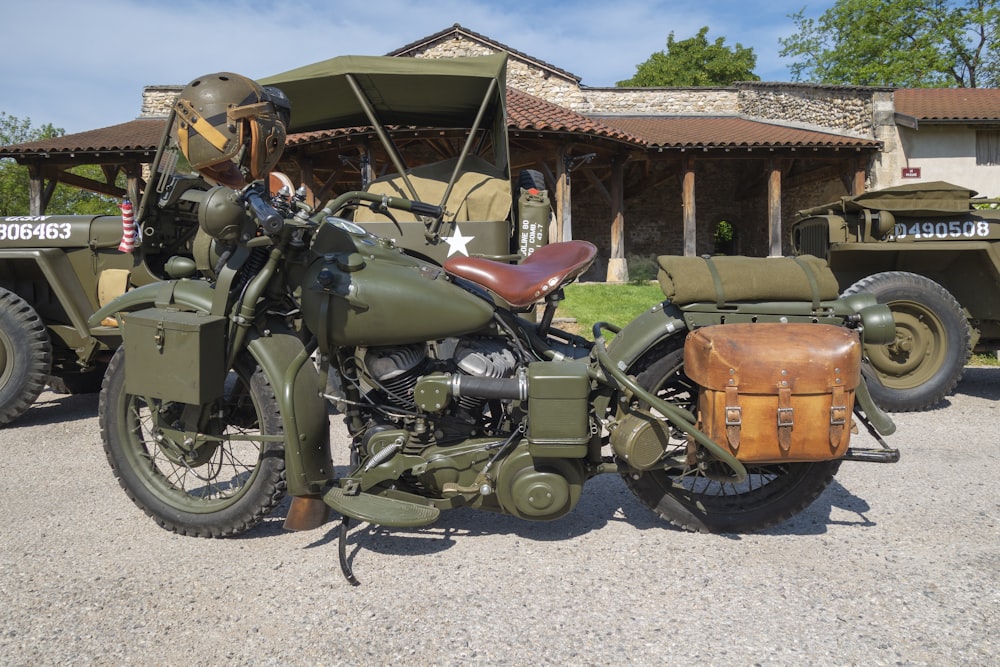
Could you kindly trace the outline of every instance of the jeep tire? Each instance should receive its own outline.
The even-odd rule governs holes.
[[[46,327],[39,316],[29,304],[17,295],[0,287],[0,426],[6,425],[21,416],[34,402],[46,385],[52,362],[52,346]]]
[[[863,278],[847,289],[844,296],[864,291],[875,295],[878,301],[891,307],[896,326],[896,338],[891,344],[879,346],[865,346],[865,352],[880,382],[869,382],[869,389],[876,404],[888,411],[903,412],[924,410],[933,407],[952,391],[960,380],[971,351],[969,325],[963,309],[950,293],[937,283],[921,275],[906,272],[890,271]]]

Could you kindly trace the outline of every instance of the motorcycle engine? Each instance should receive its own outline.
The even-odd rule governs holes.
[[[580,459],[536,458],[514,428],[523,418],[525,396],[515,396],[519,375],[518,355],[500,338],[462,337],[429,344],[377,347],[359,351],[362,385],[374,403],[384,406],[379,417],[375,414],[360,442],[363,455],[378,461],[382,452],[396,451],[386,443],[402,442],[402,452],[426,460],[418,472],[404,475],[400,480],[410,492],[438,495],[460,491],[471,506],[536,520],[558,518],[574,508],[586,477]],[[448,400],[430,410],[418,394],[429,385],[449,394]],[[494,483],[484,492],[479,474],[488,463]],[[511,446],[502,445],[507,438]]]
[[[364,353],[363,366],[372,385],[383,390],[390,405],[408,410],[415,410],[414,389],[420,378],[434,372],[445,371],[478,378],[499,379],[512,377],[518,367],[516,355],[502,340],[485,337],[466,337],[449,339],[428,345],[424,344],[368,348]],[[476,419],[482,411],[485,399],[462,395],[451,408],[453,413],[467,421]]]

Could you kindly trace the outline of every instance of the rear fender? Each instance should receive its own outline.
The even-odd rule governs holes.
[[[641,355],[661,341],[673,335],[686,335],[688,329],[681,310],[668,302],[663,302],[642,313],[620,330],[608,344],[608,355],[618,368],[625,371],[635,363]]]

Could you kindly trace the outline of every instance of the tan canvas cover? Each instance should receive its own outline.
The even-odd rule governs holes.
[[[799,212],[799,217],[825,214],[830,211],[837,213],[856,213],[866,209],[871,210],[888,211],[899,217],[913,217],[938,216],[968,213],[972,207],[972,199],[977,194],[974,190],[944,182],[917,183],[880,189],[853,196],[845,196],[838,201],[804,210]]]
[[[443,206],[446,212],[444,221],[500,221],[506,219],[512,204],[511,184],[497,167],[476,156],[468,156],[463,163],[461,174]],[[452,158],[447,160],[413,168],[407,172],[421,202],[440,205],[458,158]],[[366,190],[373,193],[410,199],[410,195],[398,174],[390,174],[374,180]],[[367,208],[359,208],[355,214],[355,220],[360,223],[386,221],[385,216],[373,212]],[[412,214],[395,210],[393,214],[399,222],[417,220]]]

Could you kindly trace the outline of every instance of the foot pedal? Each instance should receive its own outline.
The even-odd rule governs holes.
[[[440,510],[435,507],[364,493],[356,495],[346,495],[340,487],[333,487],[322,497],[325,503],[342,515],[374,524],[392,527],[417,527],[434,523],[440,515]]]

